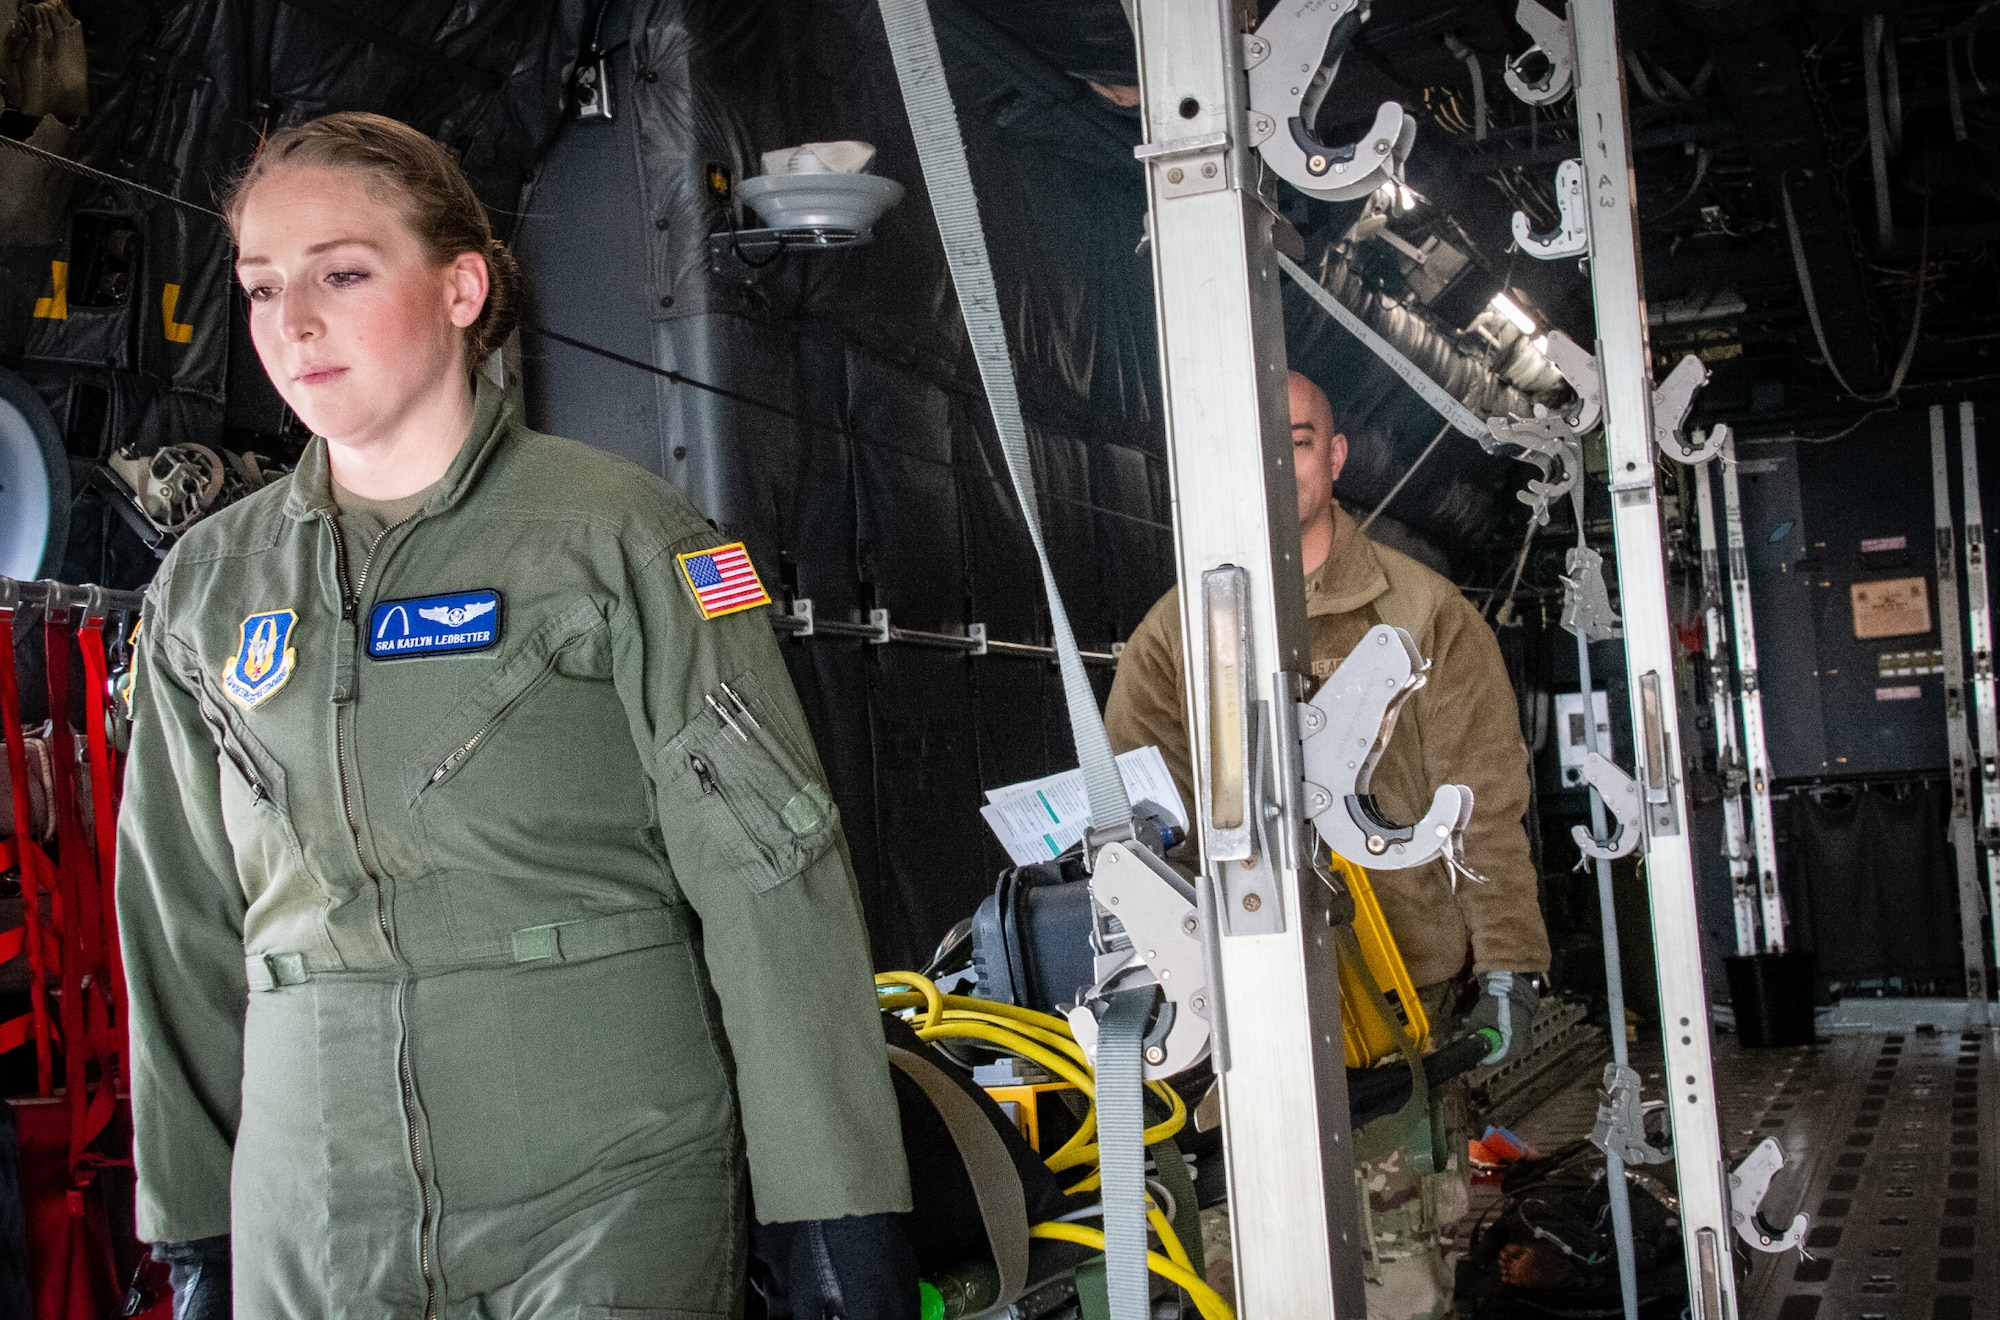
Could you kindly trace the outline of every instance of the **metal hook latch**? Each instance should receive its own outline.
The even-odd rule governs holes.
[[[1395,102],[1382,103],[1369,130],[1353,143],[1328,145],[1315,137],[1312,125],[1337,72],[1340,61],[1367,13],[1360,0],[1284,0],[1244,42],[1244,63],[1249,83],[1250,141],[1278,176],[1313,198],[1335,201],[1362,197],[1387,183],[1398,183],[1415,138],[1417,122]]]

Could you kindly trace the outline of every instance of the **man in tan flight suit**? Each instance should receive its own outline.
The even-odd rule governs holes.
[[[1373,625],[1387,623],[1407,630],[1431,665],[1427,682],[1404,707],[1370,784],[1381,808],[1397,821],[1420,819],[1437,785],[1460,782],[1472,788],[1476,805],[1465,835],[1465,862],[1485,881],[1456,884],[1441,861],[1406,870],[1370,870],[1370,881],[1432,1023],[1432,1039],[1439,1044],[1471,1026],[1497,1026],[1508,1041],[1487,1060],[1495,1063],[1524,1044],[1539,1000],[1532,978],[1547,972],[1550,955],[1523,818],[1529,799],[1528,762],[1513,692],[1494,635],[1452,582],[1407,556],[1370,541],[1331,493],[1349,450],[1322,389],[1293,371],[1289,394],[1313,674],[1324,681]],[[1428,1174],[1424,1115],[1407,1112],[1370,1124],[1357,1134],[1356,1151],[1369,1192],[1370,1252],[1366,1260],[1370,1320],[1441,1320],[1452,1312],[1452,1272],[1439,1240],[1467,1208],[1464,1137],[1454,1133],[1446,1166]],[[1184,697],[1178,588],[1169,590],[1141,622],[1122,654],[1105,715],[1115,751],[1158,745],[1186,803],[1195,803]],[[1466,972],[1477,978],[1483,994],[1465,1022],[1454,1023],[1453,1011]]]

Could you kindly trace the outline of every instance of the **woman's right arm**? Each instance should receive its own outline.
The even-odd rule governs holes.
[[[230,1163],[239,1114],[246,984],[242,938],[245,904],[222,816],[217,750],[196,698],[174,663],[164,621],[150,602],[140,632],[133,688],[133,726],[120,815],[116,897],[127,988],[139,1237],[150,1242],[185,1242],[229,1233]]]

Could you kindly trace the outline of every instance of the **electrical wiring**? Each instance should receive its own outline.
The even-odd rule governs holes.
[[[1204,1320],[1234,1320],[1234,1309],[1216,1292],[1186,1268],[1157,1253],[1147,1252],[1148,1269],[1189,1292]],[[1052,1222],[1033,1226],[1030,1231],[1031,1237],[1068,1242],[1102,1251],[1105,1243],[1103,1232],[1074,1224]]]
[[[910,1025],[925,1043],[949,1040],[968,1041],[1028,1061],[1082,1094],[1089,1106],[1075,1134],[1043,1160],[1053,1173],[1088,1168],[1098,1163],[1094,1070],[1064,1019],[1023,1007],[941,992],[932,979],[917,972],[896,971],[877,974],[878,1007],[887,1012],[911,1012]],[[1148,1268],[1190,1293],[1205,1320],[1234,1320],[1232,1308],[1212,1289],[1203,1284],[1169,1218],[1149,1194],[1146,1214],[1166,1253],[1148,1252]],[[1067,1221],[1102,1215],[1101,1205],[1031,1228],[1032,1235],[1103,1249],[1103,1233]],[[1149,1082],[1147,1087],[1168,1109],[1167,1117],[1144,1132],[1142,1140],[1149,1146],[1172,1137],[1185,1126],[1188,1115],[1183,1098],[1162,1082]],[[1102,1175],[1095,1169],[1066,1189],[1071,1196],[1099,1189]]]

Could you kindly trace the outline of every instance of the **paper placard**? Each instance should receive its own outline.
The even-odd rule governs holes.
[[[1091,822],[1085,787],[1080,768],[1047,777],[990,790],[980,812],[1016,866],[1054,860],[1076,843]],[[1166,810],[1185,832],[1188,827],[1188,815],[1158,747],[1149,746],[1119,755],[1116,760],[1131,803],[1150,801]]]
[[[1928,633],[1933,628],[1926,577],[1918,576],[1856,584],[1850,588],[1854,635],[1860,639]]]

